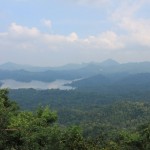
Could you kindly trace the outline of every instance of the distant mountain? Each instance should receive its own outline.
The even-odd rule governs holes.
[[[111,81],[110,80],[110,79],[104,76],[99,74],[99,75],[94,76],[87,78],[72,82],[71,85],[77,87],[94,87],[106,85],[109,85]]]
[[[120,65],[118,62],[112,59],[108,59],[104,61],[99,64],[101,66],[113,66]]]
[[[83,68],[81,69],[88,72],[92,72],[96,74],[104,74],[104,75],[108,74],[123,73],[128,74],[145,73],[150,73],[150,62],[149,62],[129,63],[120,64],[115,61],[111,60],[107,60],[101,63],[91,64],[90,64]]]
[[[7,62],[7,63],[0,65],[0,69],[3,70],[8,70],[12,71],[17,70],[24,70],[28,71],[37,72],[49,70],[52,68],[48,67],[36,67],[28,65],[24,65],[16,64],[11,62]]]
[[[101,79],[101,82],[106,81],[106,79],[104,79],[104,76],[108,80],[110,80],[117,81],[122,79],[125,77],[136,74],[144,73],[150,73],[150,62],[129,63],[127,63],[121,64],[111,59],[107,60],[100,63],[96,63],[92,62],[93,63],[73,64],[69,64],[64,66],[58,67],[35,67],[27,65],[20,65],[12,63],[7,63],[0,65],[0,80],[11,79],[15,79],[13,80],[28,82],[34,80],[42,81],[47,82],[53,81],[58,79],[71,80],[82,78],[86,80],[81,81],[84,82],[88,83],[90,79],[91,84],[95,83],[96,84],[100,82],[100,80],[99,79],[103,77],[103,79]],[[93,80],[97,80],[98,81],[93,81]]]
[[[116,82],[115,84],[119,84],[123,86],[127,85],[130,86],[134,85],[135,86],[141,86],[142,85],[147,86],[145,85],[149,86],[148,85],[150,86],[150,73],[139,73],[141,74],[136,74],[130,75]]]
[[[39,67],[35,66],[25,65],[16,64],[11,62],[6,62],[8,63],[1,64],[0,67],[1,70],[8,70],[12,71],[17,70],[24,70],[34,72],[41,72],[51,70],[74,70],[82,68],[86,66],[87,65],[89,65],[85,63],[79,64],[68,64],[63,66],[57,67]]]
[[[76,73],[84,74],[85,75],[86,73],[86,76],[90,76],[98,74],[102,74],[107,75],[105,74],[123,73],[131,73],[129,74],[143,73],[150,72],[150,62],[140,62],[136,63],[136,62],[131,63],[127,63],[121,64],[114,60],[110,59],[109,59],[102,62],[98,63],[95,62],[78,64],[68,64],[63,66],[57,67],[39,67],[27,65],[21,65],[9,62],[4,64],[0,65],[0,70],[8,70],[12,71],[17,70],[24,70],[32,72],[42,72],[50,70],[53,71],[76,71]]]
[[[75,81],[68,85],[75,87],[80,90],[86,91],[90,91],[105,92],[109,93],[113,92],[117,93],[118,92],[125,93],[129,91],[141,91],[139,92],[150,90],[150,73],[129,74],[124,74],[126,75],[121,74],[117,73],[119,74],[113,74],[105,76],[100,74],[101,75],[98,75],[87,78],[81,80]]]
[[[24,70],[34,72],[40,72],[50,70],[76,70],[81,69],[85,67],[89,67],[89,69],[91,65],[92,69],[94,65],[96,69],[96,66],[113,66],[119,64],[119,63],[111,59],[109,59],[100,63],[96,63],[94,62],[90,63],[74,64],[67,64],[63,66],[55,67],[42,67],[27,65],[22,65],[10,62],[5,63],[0,65],[0,69],[3,70],[12,70],[10,71],[17,70]]]
[[[67,64],[63,66],[58,67],[54,67],[51,69],[56,70],[74,70],[81,69],[87,66],[89,64],[87,63],[84,63],[80,64]]]
[[[17,70],[13,71],[7,70],[0,70],[0,80],[12,79],[17,81],[28,82],[32,81],[33,80],[41,81],[45,82],[49,82],[54,81],[58,79],[67,80],[72,80],[76,79],[83,78],[83,76],[81,74],[77,73],[74,71],[58,71],[52,70],[41,72],[31,72],[23,70]]]
[[[134,62],[133,63],[129,63],[123,64],[120,66],[119,66],[118,70],[115,70],[121,72],[136,73],[150,73],[150,62],[137,62],[139,63]]]

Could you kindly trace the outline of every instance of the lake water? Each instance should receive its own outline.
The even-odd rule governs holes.
[[[28,89],[26,88],[42,89],[53,89],[68,90],[73,90],[74,88],[70,86],[65,86],[65,84],[68,84],[73,82],[69,80],[58,80],[51,82],[48,83],[39,81],[23,82],[21,82],[9,79],[10,80],[4,80],[0,81],[1,82],[3,83],[1,87],[0,88],[4,88],[17,89],[23,88]]]

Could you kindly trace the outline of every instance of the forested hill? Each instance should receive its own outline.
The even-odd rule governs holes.
[[[0,80],[12,79],[17,81],[28,82],[32,81],[33,80],[41,81],[46,82],[50,82],[54,81],[58,79],[71,80],[81,78],[83,77],[82,74],[78,73],[75,73],[75,71],[53,71],[49,70],[51,71],[39,72],[31,72],[23,70],[17,70],[13,71],[7,70],[0,70]]]
[[[83,129],[84,135],[78,126],[66,127],[56,123],[57,117],[56,112],[50,110],[49,106],[43,107],[41,106],[33,112],[29,111],[24,111],[20,110],[17,104],[9,99],[7,95],[9,91],[5,90],[0,90],[0,131],[0,149],[5,150],[9,149],[18,150],[31,150],[35,149],[50,150],[135,150],[149,150],[150,148],[150,110],[150,103],[132,102],[121,102],[105,106],[94,106],[92,112],[88,107],[84,108],[84,112],[73,109],[71,110],[78,115],[77,116],[80,123],[79,125]],[[85,119],[81,123],[80,121],[80,117]],[[70,115],[66,114],[65,119]],[[74,115],[69,119],[73,119]],[[96,117],[99,120],[95,120]],[[72,125],[74,124],[72,121]]]
[[[126,74],[120,73],[122,74],[117,73],[119,74],[113,74],[105,75],[105,76],[100,74],[98,75],[83,79],[82,80],[74,81],[70,84],[68,85],[70,85],[77,88],[77,89],[85,91],[94,91],[105,92],[109,94],[110,93],[119,93],[130,92],[141,91],[139,92],[148,91],[150,90],[150,73],[146,73],[132,74]]]
[[[52,109],[57,111],[60,117],[58,119],[61,124],[66,125],[77,124],[75,125],[83,124],[85,125],[89,123],[94,124],[96,123],[101,124],[105,123],[111,125],[115,127],[122,127],[126,128],[130,127],[135,127],[136,124],[140,124],[149,120],[150,120],[150,94],[145,92],[146,93],[135,93],[135,95],[131,92],[124,94],[105,94],[93,92],[89,93],[90,92],[84,92],[73,90],[74,91],[50,90],[18,89],[20,90],[10,90],[9,97],[17,101],[21,105],[22,109],[29,110],[35,110],[36,107],[40,105],[46,106],[47,105],[51,106]]]
[[[105,76],[110,75],[114,75],[115,73],[118,77],[119,74],[129,75],[141,73],[150,73],[150,62],[132,63],[127,63],[121,64],[113,60],[106,60],[106,61],[99,63],[90,63],[76,64],[72,64],[60,67],[53,68],[51,67],[42,67],[34,67],[30,66],[13,64],[9,63],[1,65],[0,66],[0,80],[12,79],[14,80],[28,82],[34,80],[49,82],[59,79],[63,79],[68,80],[78,79],[90,77],[100,74]]]

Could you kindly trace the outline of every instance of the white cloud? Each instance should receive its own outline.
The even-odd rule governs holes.
[[[74,32],[70,34],[68,38],[69,41],[73,42],[78,40],[78,35]]]
[[[0,45],[1,47],[0,52],[2,56],[8,58],[6,57],[11,56],[10,61],[13,59],[18,59],[22,58],[21,62],[22,61],[25,60],[24,61],[28,60],[28,62],[32,61],[36,59],[41,59],[41,57],[43,61],[49,60],[50,61],[55,61],[56,64],[56,60],[52,60],[55,58],[57,59],[61,58],[59,64],[62,60],[63,63],[81,61],[81,60],[85,61],[89,61],[96,58],[98,59],[111,52],[119,49],[123,47],[124,47],[123,41],[121,39],[117,34],[111,31],[107,31],[102,33],[97,36],[89,36],[86,38],[79,38],[77,34],[78,33],[72,32],[71,34],[64,36],[66,35],[53,34],[43,33],[40,31],[35,27],[31,28],[24,26],[19,25],[15,23],[12,23],[9,28],[7,32],[3,33],[4,32],[0,33]]]
[[[91,48],[103,49],[112,50],[116,50],[124,47],[124,45],[121,37],[120,37],[115,33],[111,31],[107,31],[102,33],[98,36],[89,36],[88,38],[84,39],[85,43],[88,43],[88,46]]]
[[[119,9],[115,10],[115,12],[111,15],[112,19],[118,28],[119,27],[121,30],[126,31],[125,37],[126,35],[126,42],[125,40],[127,47],[129,43],[132,44],[146,46],[150,47],[150,27],[149,29],[150,23],[150,19],[144,19],[139,17],[137,18],[135,14],[140,10],[142,6],[147,4],[148,1],[146,0],[135,0],[131,2],[123,2],[123,5],[120,6]]]
[[[150,59],[150,27],[150,21],[148,12],[144,11],[144,7],[148,9],[150,2],[150,0],[127,0],[123,1],[117,0],[63,0],[65,5],[65,1],[70,1],[74,4],[69,6],[80,12],[76,14],[79,15],[83,8],[83,14],[81,14],[81,18],[74,13],[74,10],[60,20],[58,22],[59,17],[57,15],[55,20],[57,25],[54,31],[59,31],[65,33],[69,31],[71,32],[67,35],[59,34],[53,34],[53,32],[43,32],[36,27],[30,27],[22,25],[15,23],[11,23],[8,29],[6,29],[6,22],[9,22],[4,20],[4,27],[0,28],[6,32],[0,32],[0,61],[6,59],[10,61],[13,59],[32,62],[35,60],[41,64],[42,62],[38,60],[50,62],[61,63],[84,61],[98,60],[108,58],[110,57],[115,58],[120,58],[120,60],[135,60]],[[52,21],[47,18],[42,20],[41,19],[41,24],[48,29],[43,31],[52,31]],[[78,35],[77,30],[83,37],[85,32],[87,34],[92,32],[97,33],[94,35],[89,35],[83,38]],[[90,7],[90,9],[78,7],[77,5],[74,7],[75,4],[83,5]],[[0,18],[5,19],[5,13],[0,12]],[[89,27],[90,32],[85,31],[89,28],[84,29],[83,26],[84,25]],[[83,20],[83,22],[76,21],[76,17]],[[28,0],[13,0],[16,1],[30,1]],[[70,31],[73,27],[76,32]],[[61,24],[66,18],[67,22]],[[85,14],[88,11],[93,11],[94,12],[89,12]],[[30,21],[30,26],[32,23]],[[96,31],[101,31],[99,33]],[[145,18],[143,17],[145,14]],[[96,27],[96,29],[92,28]]]
[[[17,23],[12,23],[9,28],[9,32],[8,30],[9,34],[17,36],[21,36],[19,37],[24,36],[35,37],[39,35],[40,34],[39,30],[35,27],[30,28],[23,26],[15,24]]]
[[[115,33],[111,31],[107,31],[102,33],[97,36],[90,36],[86,38],[82,39],[78,37],[77,33],[74,32],[67,36],[54,34],[48,34],[40,32],[36,27],[30,28],[16,24],[17,23],[12,23],[9,28],[8,32],[4,33],[0,33],[0,38],[6,37],[5,38],[6,41],[11,43],[15,40],[17,43],[16,42],[16,47],[21,44],[25,49],[25,43],[29,43],[26,45],[30,45],[31,43],[36,45],[40,45],[40,47],[44,46],[45,48],[46,44],[48,46],[47,48],[51,46],[57,48],[58,50],[63,48],[58,47],[60,46],[58,45],[66,45],[76,44],[76,46],[81,45],[85,46],[90,48],[109,49],[107,50],[116,49],[122,47],[123,45],[120,39]],[[37,42],[36,44],[34,43]]]
[[[51,29],[52,27],[52,21],[47,19],[43,19],[42,21],[43,25],[44,25],[49,28]]]
[[[144,46],[149,46],[150,48],[150,27],[149,29],[150,25],[150,20],[139,19],[137,20],[132,19],[128,18],[124,18],[120,24],[121,27],[128,31],[129,35],[130,35],[130,39],[134,41],[136,43],[140,44]]]
[[[1,48],[0,51],[1,55],[1,59],[9,57],[9,60],[15,59],[22,59],[19,61],[27,61],[33,63],[33,59],[40,64],[39,60],[42,59],[43,62],[55,62],[58,66],[62,63],[72,62],[97,60],[101,59],[105,59],[110,57],[118,59],[121,58],[121,60],[132,58],[134,57],[139,58],[137,54],[138,52],[131,49],[130,45],[135,45],[132,47],[136,48],[139,44],[142,46],[148,46],[150,49],[150,28],[149,30],[150,23],[149,21],[145,22],[145,20],[135,20],[128,18],[124,18],[119,21],[118,25],[122,30],[127,30],[128,34],[126,35],[119,35],[111,30],[105,31],[97,35],[89,36],[85,38],[80,38],[77,33],[73,32],[68,35],[52,34],[44,33],[39,30],[35,27],[30,28],[25,26],[23,26],[13,23],[9,27],[7,32],[0,32],[0,44]],[[139,55],[147,58],[147,51],[142,50],[142,54]],[[56,59],[60,60],[57,63]],[[124,56],[122,59],[121,55]]]

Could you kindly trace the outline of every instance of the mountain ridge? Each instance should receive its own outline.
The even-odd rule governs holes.
[[[54,67],[42,67],[29,65],[19,64],[11,62],[5,62],[7,63],[0,64],[0,69],[5,70],[22,70],[39,72],[43,71],[52,70],[74,70],[83,68],[89,65],[99,65],[110,66],[115,64],[119,64],[118,62],[112,59],[107,59],[107,60],[100,62],[94,62],[84,63],[78,64],[72,63],[60,66]]]
[[[58,79],[70,80],[81,79],[92,77],[97,76],[95,75],[100,75],[118,80],[118,78],[120,78],[124,77],[128,75],[143,73],[150,73],[150,62],[129,63],[121,64],[113,60],[109,59],[99,63],[90,62],[92,63],[74,64],[72,64],[65,66],[53,68],[51,69],[47,67],[43,68],[40,67],[38,68],[26,65],[19,65],[11,63],[10,62],[2,65],[0,65],[0,80],[11,79],[17,80],[18,81],[22,81],[29,82],[33,80],[48,82],[54,81]],[[33,71],[28,71],[31,70]]]
[[[146,72],[150,72],[150,62],[147,61],[143,62],[136,62],[120,63],[112,59],[107,59],[107,60],[100,62],[93,62],[77,64],[67,64],[62,66],[54,67],[41,67],[29,65],[23,65],[10,62],[5,63],[0,65],[0,70],[8,70],[12,71],[17,70],[25,70],[31,72],[42,72],[50,70],[54,71],[58,71],[75,70],[80,70],[82,73],[82,70],[89,72],[102,73],[107,73],[124,72],[128,72],[132,73],[133,72],[137,73]]]

